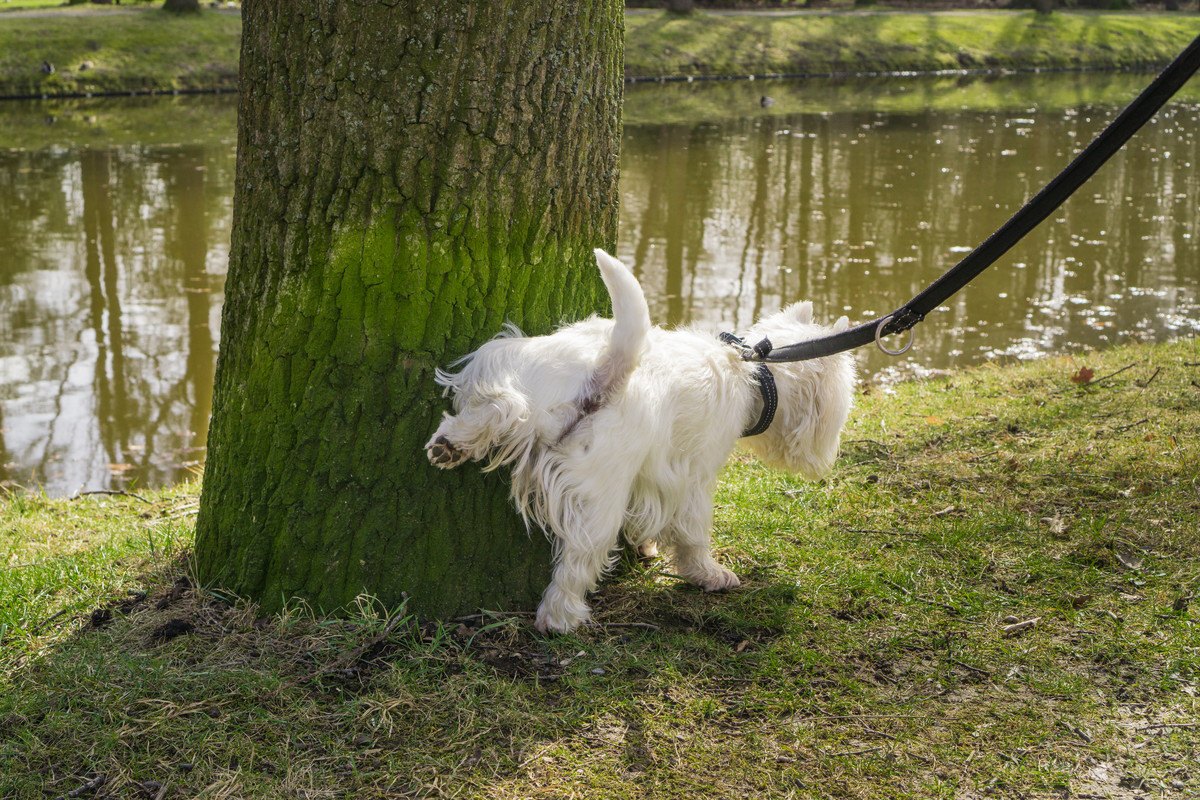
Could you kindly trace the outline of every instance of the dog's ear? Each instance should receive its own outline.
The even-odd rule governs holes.
[[[849,329],[850,323],[847,316],[843,315],[833,324],[833,333],[839,333]]]
[[[783,313],[791,317],[797,322],[803,324],[810,324],[812,321],[812,305],[811,301],[805,301],[792,304],[783,309]]]

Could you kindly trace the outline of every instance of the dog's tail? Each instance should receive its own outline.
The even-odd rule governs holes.
[[[601,249],[595,249],[595,254],[598,266],[612,302],[614,323],[607,349],[602,357],[596,386],[600,394],[606,394],[618,389],[637,366],[651,325],[648,306],[641,288],[633,274],[624,264]]]
[[[595,370],[583,386],[577,402],[578,414],[564,429],[559,437],[560,441],[569,435],[583,418],[603,407],[608,399],[622,388],[639,363],[644,345],[651,326],[648,307],[640,285],[632,273],[624,264],[598,247],[594,253],[613,306],[613,325],[606,348],[600,355]]]

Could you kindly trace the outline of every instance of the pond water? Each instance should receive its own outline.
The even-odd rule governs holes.
[[[893,310],[984,238],[1060,168],[1149,80],[1145,75],[1062,75],[967,81],[960,78],[627,86],[618,255],[637,268],[657,322],[737,328],[789,301],[812,299],[819,317],[865,319]],[[0,483],[43,486],[50,494],[168,484],[184,477],[203,460],[230,227],[236,138],[233,97],[0,104]],[[866,379],[879,381],[969,364],[1193,334],[1200,326],[1200,208],[1200,102],[1193,86],[1056,215],[917,330],[916,348],[901,360],[863,348],[859,356]]]

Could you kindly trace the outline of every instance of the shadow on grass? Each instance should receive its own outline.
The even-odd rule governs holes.
[[[1198,581],[1194,442],[1177,437],[1200,413],[1185,363],[1198,360],[1194,343],[1090,357],[1098,376],[1135,365],[1101,386],[1074,386],[1063,360],[898,387],[898,397],[864,396],[837,472],[811,485],[736,456],[717,495],[718,556],[744,579],[740,591],[711,596],[681,584],[662,561],[627,566],[595,596],[596,625],[569,636],[539,637],[526,615],[484,614],[445,623],[423,623],[364,599],[342,618],[316,617],[299,606],[271,618],[182,582],[178,563],[149,576],[144,600],[45,649],[10,680],[0,700],[0,795],[18,797],[64,794],[100,777],[115,796],[167,785],[179,796],[419,796],[524,797],[541,794],[611,797],[759,796],[914,797],[1116,791],[1123,784],[1196,788],[1187,754],[1197,743],[1198,632],[1188,603]]]

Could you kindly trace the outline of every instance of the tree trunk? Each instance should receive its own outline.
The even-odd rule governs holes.
[[[1036,11],[1039,15],[1048,15],[1052,13],[1053,9],[1053,0],[1035,0],[1034,4]]]
[[[179,13],[197,13],[201,10],[199,0],[165,0],[163,7],[164,10]]]
[[[402,0],[391,4],[263,2],[244,3],[238,157],[231,253],[196,549],[198,576],[275,609],[294,596],[333,611],[366,591],[391,606],[408,596],[411,609],[429,615],[533,605],[549,577],[549,547],[539,531],[527,532],[508,503],[506,478],[472,469],[442,472],[428,465],[422,448],[447,405],[433,379],[435,369],[470,351],[511,321],[535,334],[599,309],[604,297],[590,249],[615,243],[622,69],[622,4],[613,0],[462,3],[455,0]]]

